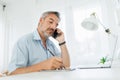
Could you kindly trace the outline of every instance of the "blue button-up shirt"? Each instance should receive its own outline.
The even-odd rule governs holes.
[[[8,69],[9,73],[10,73],[17,69],[18,68],[30,66],[36,64],[49,58],[53,56],[50,52],[52,52],[55,56],[59,56],[60,58],[61,54],[60,51],[59,51],[52,41],[48,38],[46,42],[46,44],[47,48],[44,47],[38,32],[37,30],[34,32],[24,36],[18,40],[18,41],[15,45],[13,49],[11,61],[8,67]]]

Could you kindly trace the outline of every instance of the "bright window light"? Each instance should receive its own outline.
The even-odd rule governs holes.
[[[3,63],[4,57],[4,33],[3,20],[2,21],[3,17],[2,19],[3,15],[2,17],[3,12],[1,4],[0,7],[0,72],[2,70],[4,62]]]

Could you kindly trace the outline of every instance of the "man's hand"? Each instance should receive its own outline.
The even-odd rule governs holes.
[[[57,28],[57,34],[58,32],[59,36],[57,36],[56,40],[60,43],[64,41],[64,33],[60,30],[62,29]]]
[[[47,60],[45,60],[46,61],[40,62],[40,66],[42,66],[43,70],[55,70],[55,69],[60,69],[63,65],[62,59],[60,57],[53,57]],[[41,65],[42,64],[42,65]]]

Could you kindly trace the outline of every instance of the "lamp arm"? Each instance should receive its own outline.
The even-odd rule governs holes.
[[[106,31],[107,27],[106,29],[105,24],[104,26],[98,18],[97,19],[99,24],[102,25],[102,26]]]
[[[103,24],[102,23],[98,17],[95,12],[91,14],[91,16],[95,16],[95,17],[97,21],[104,29],[106,33],[110,34],[111,33],[109,28],[108,28]]]
[[[117,46],[118,39],[118,35],[112,34],[109,28],[105,27],[105,24],[104,26],[96,15],[95,14],[97,22],[105,29],[105,32],[109,34],[115,38],[115,42],[113,51],[112,56],[111,60],[112,58],[111,62],[111,66],[112,65],[114,58]]]
[[[113,51],[112,57],[111,60],[112,58],[111,64],[112,66],[114,58],[116,49],[117,48],[118,36],[119,35],[114,35],[114,36],[116,40],[115,41],[115,45]]]
[[[106,29],[105,25],[103,25],[98,17],[94,11],[91,15],[91,16],[95,16],[96,19],[99,24],[102,25],[102,26],[106,31],[107,27]]]
[[[108,28],[103,24],[101,22],[98,18],[96,18],[97,22],[103,27],[106,33],[111,34],[111,32],[109,28]]]

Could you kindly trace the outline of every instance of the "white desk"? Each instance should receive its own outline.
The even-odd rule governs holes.
[[[116,62],[114,62],[114,64],[112,65],[115,65],[111,67],[113,68],[94,69],[79,69],[72,71],[57,71],[59,72],[55,71],[57,72],[53,71],[37,72],[24,74],[14,75],[13,76],[1,77],[0,80],[120,80],[120,61]]]
[[[105,69],[82,69],[71,71],[62,71],[54,72],[50,71],[46,72],[38,72],[23,74],[17,75],[6,77],[4,77],[0,78],[0,80],[120,80],[120,69],[116,68],[111,68],[107,69],[107,68]]]

